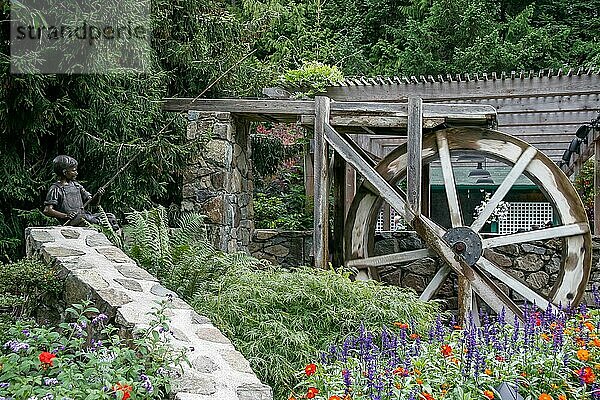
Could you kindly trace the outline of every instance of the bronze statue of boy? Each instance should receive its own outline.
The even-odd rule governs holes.
[[[43,213],[48,216],[58,219],[61,223],[71,226],[87,226],[100,223],[99,214],[93,214],[84,209],[84,204],[93,197],[84,187],[75,180],[78,174],[77,171],[78,162],[72,157],[65,155],[59,155],[52,160],[53,165],[53,169],[59,180],[52,184],[48,192],[45,200]],[[116,218],[113,214],[105,213],[114,231],[120,229]],[[101,187],[95,200],[96,204],[104,191]]]

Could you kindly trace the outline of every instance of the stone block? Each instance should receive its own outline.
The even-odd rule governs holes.
[[[192,367],[197,371],[203,373],[211,373],[219,369],[219,367],[212,358],[205,356],[199,356],[192,361],[191,360]]]
[[[61,229],[61,235],[66,239],[75,239],[79,238],[80,234],[79,232],[73,229],[65,228],[63,229]]]
[[[173,383],[173,387],[176,392],[181,392],[204,395],[212,395],[217,391],[215,382],[213,378],[205,374],[201,374],[190,369],[186,369],[182,378],[176,379]]]
[[[272,255],[276,257],[284,257],[288,255],[289,251],[288,247],[281,245],[274,245],[272,246],[267,246],[262,250],[266,253]]]
[[[516,268],[523,271],[532,272],[538,271],[543,268],[544,262],[538,255],[534,254],[527,254],[517,258],[514,263],[515,267]]]
[[[237,388],[236,393],[238,396],[239,400],[272,400],[272,391],[270,387],[259,383],[247,383],[241,385]]]
[[[526,243],[523,243],[521,246],[522,250],[526,253],[530,253],[542,255],[546,253],[546,249],[540,246],[538,246]]]
[[[437,264],[435,260],[428,257],[426,257],[415,261],[403,267],[403,268],[411,272],[421,275],[429,276],[433,276],[436,272],[438,268],[437,269]]]
[[[226,362],[230,365],[232,369],[244,373],[253,373],[253,372],[248,361],[239,351],[235,350],[225,350],[221,352],[221,355]]]
[[[113,280],[116,282],[124,288],[128,290],[140,292],[144,291],[143,290],[141,284],[135,280],[129,279],[114,278]]]
[[[548,286],[549,276],[545,271],[538,271],[533,273],[526,277],[526,281],[529,287],[535,290],[539,290]]]
[[[152,281],[157,281],[159,280],[142,268],[134,264],[115,264],[116,269],[125,277],[137,280]]]
[[[131,263],[132,261],[123,251],[116,247],[113,246],[109,247],[100,247],[95,249],[98,253],[103,255],[109,260],[116,263]]]
[[[501,267],[511,267],[513,264],[512,259],[507,256],[489,249],[485,249],[484,252],[484,256],[490,261]]]
[[[204,340],[216,343],[225,344],[231,344],[230,340],[225,336],[217,329],[211,326],[209,327],[201,327],[195,331],[197,337]]]
[[[87,246],[93,247],[106,246],[111,246],[112,244],[106,237],[104,234],[93,234],[86,237],[86,242]]]

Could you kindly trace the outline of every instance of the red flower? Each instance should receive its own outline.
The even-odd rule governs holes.
[[[53,366],[53,359],[56,358],[56,355],[52,353],[48,352],[42,352],[39,356],[40,361],[43,365],[45,367],[49,366]]]
[[[435,400],[433,396],[430,394],[426,392],[422,392],[421,394],[422,398],[424,398],[426,400]]]
[[[444,357],[448,357],[448,356],[452,355],[452,348],[450,345],[446,344],[445,344],[441,346],[441,352]]]
[[[576,371],[577,374],[585,384],[590,384],[594,382],[595,380],[595,375],[591,367],[585,367],[581,369]]]
[[[391,372],[395,375],[399,375],[405,377],[409,375],[409,371],[406,369],[402,367],[397,367]]]
[[[119,382],[114,386],[113,386],[112,390],[116,393],[117,391],[121,391],[123,393],[122,400],[126,400],[130,398],[130,393],[133,389],[131,385],[124,385]]]
[[[319,392],[319,390],[318,389],[313,387],[309,387],[306,396],[306,398],[311,399],[315,397]]]
[[[311,363],[307,365],[306,364],[305,371],[306,375],[309,376],[313,375],[316,371],[316,365],[312,363]]]

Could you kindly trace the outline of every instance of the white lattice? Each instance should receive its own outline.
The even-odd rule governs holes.
[[[379,213],[377,219],[375,230],[376,232],[380,232],[384,231],[384,208],[382,208]]]
[[[506,218],[499,221],[498,225],[500,234],[508,234],[516,232],[520,230],[530,230],[534,227],[544,227],[546,223],[553,220],[553,209],[550,203],[544,202],[509,202],[510,207]]]

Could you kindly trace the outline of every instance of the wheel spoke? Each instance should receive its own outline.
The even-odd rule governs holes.
[[[537,153],[536,149],[532,147],[528,147],[521,155],[509,173],[505,178],[481,213],[471,225],[471,229],[478,233],[491,215],[497,206],[507,194],[522,173]]]
[[[431,281],[424,290],[422,294],[420,295],[419,299],[424,301],[428,301],[432,299],[435,294],[439,289],[442,285],[452,270],[447,264],[443,264],[443,265],[437,272]]]
[[[491,248],[511,244],[523,243],[532,241],[571,236],[589,233],[589,223],[578,223],[576,224],[572,224],[525,232],[483,239],[482,244],[482,248]]]
[[[462,226],[462,216],[457,194],[456,187],[450,156],[447,138],[445,132],[441,131],[436,134],[439,157],[441,165],[445,188],[450,214],[452,227]]]
[[[415,250],[390,254],[350,260],[346,263],[348,267],[362,268],[384,266],[403,262],[412,261],[431,256],[436,256],[433,252],[428,249],[419,249]]]
[[[509,287],[514,290],[530,302],[542,309],[546,310],[550,303],[547,299],[528,287],[513,276],[509,274],[492,262],[483,257],[478,260],[477,265],[484,271],[488,273],[505,284]]]

